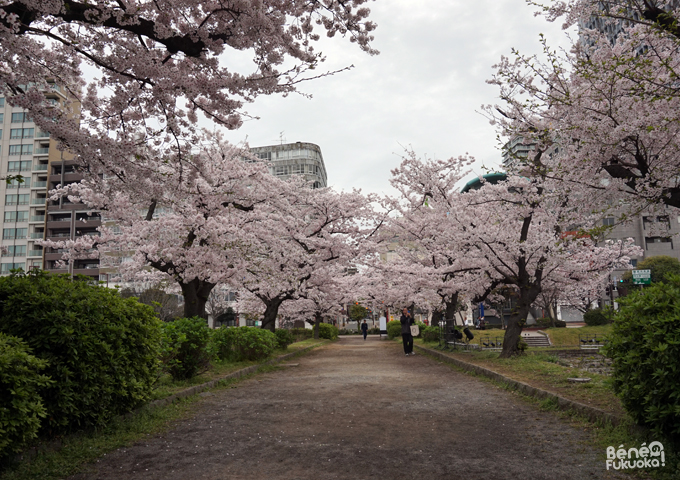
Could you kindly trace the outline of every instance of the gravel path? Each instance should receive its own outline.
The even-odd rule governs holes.
[[[99,479],[234,479],[452,479],[579,479],[620,478],[605,470],[605,461],[587,444],[587,434],[566,424],[551,412],[541,412],[506,391],[420,355],[405,357],[400,345],[373,337],[366,340],[349,336],[291,362],[300,364],[260,375],[202,399],[198,414],[165,434],[104,456],[85,473],[74,476],[72,480]]]

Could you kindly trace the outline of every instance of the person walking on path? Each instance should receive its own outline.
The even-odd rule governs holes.
[[[403,308],[403,313],[400,319],[401,325],[401,330],[402,336],[405,355],[416,355],[413,351],[413,338],[410,327],[415,323],[413,318],[410,314],[407,308]]]
[[[361,330],[363,334],[364,340],[365,341],[367,337],[368,327],[365,318],[363,322],[361,325]]]

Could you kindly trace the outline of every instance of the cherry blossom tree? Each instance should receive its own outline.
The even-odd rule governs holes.
[[[588,203],[576,196],[566,195],[560,182],[549,182],[542,179],[510,176],[508,180],[494,185],[488,184],[459,196],[459,201],[449,216],[456,227],[465,231],[471,249],[469,254],[486,263],[484,270],[486,281],[485,291],[477,294],[475,300],[485,300],[499,285],[510,287],[516,293],[517,304],[508,321],[501,356],[505,358],[515,355],[523,326],[532,305],[545,288],[565,287],[576,284],[585,287],[594,282],[600,282],[602,277],[613,269],[628,266],[630,256],[640,254],[640,249],[631,242],[608,242],[600,247],[589,235],[569,229],[576,224],[585,232],[594,220],[582,207]]]
[[[245,227],[248,232],[254,228],[253,235],[257,240],[249,254],[241,285],[265,305],[261,327],[273,330],[279,308],[283,302],[303,297],[320,284],[319,276],[327,275],[327,268],[334,263],[345,266],[362,251],[364,241],[376,232],[375,214],[372,208],[372,196],[365,196],[358,191],[337,193],[330,189],[312,189],[305,187],[301,178],[295,178],[285,184],[290,188],[264,230],[254,223]]]
[[[256,228],[270,229],[267,219],[275,215],[277,202],[290,190],[286,183],[270,175],[266,165],[251,157],[247,150],[231,145],[217,137],[196,147],[190,161],[171,156],[158,168],[150,168],[135,182],[129,182],[127,178],[113,175],[94,176],[79,183],[68,185],[54,191],[54,196],[67,195],[74,201],[80,201],[103,212],[104,220],[99,237],[82,237],[67,241],[43,241],[45,247],[68,249],[65,259],[87,256],[100,258],[102,266],[115,266],[121,274],[132,279],[171,280],[179,286],[185,299],[184,316],[205,316],[205,304],[215,285],[227,283],[241,271],[254,242],[259,241]],[[122,258],[130,258],[128,262],[119,263]]]
[[[570,52],[554,52],[542,39],[545,60],[515,52],[514,59],[502,58],[490,83],[498,85],[503,103],[485,108],[503,137],[535,145],[528,158],[519,158],[519,172],[545,176],[563,181],[573,190],[587,188],[591,193],[581,193],[584,197],[595,194],[607,203],[626,202],[625,214],[658,203],[680,207],[680,178],[677,174],[680,163],[680,129],[677,119],[680,97],[677,80],[680,63],[680,41],[677,24],[680,7],[676,2],[648,0],[607,1],[573,0],[542,7],[549,20],[564,18],[564,28],[579,25],[580,37]]]
[[[466,157],[444,161],[428,159],[420,160],[413,151],[407,151],[401,165],[392,171],[391,185],[399,192],[399,197],[391,200],[390,205],[394,213],[386,231],[395,237],[391,244],[395,259],[382,265],[400,285],[403,292],[409,291],[410,300],[419,306],[434,309],[433,324],[437,324],[440,316],[446,319],[453,319],[461,307],[460,296],[471,294],[482,266],[473,256],[468,255],[469,246],[464,231],[446,228],[448,217],[460,194],[460,182],[467,173],[466,169],[471,163],[471,159]]]
[[[149,2],[135,0],[82,2],[77,0],[3,0],[0,5],[0,88],[9,104],[27,109],[37,125],[57,139],[87,167],[94,167],[93,176],[101,171],[136,181],[151,167],[160,167],[169,156],[191,163],[193,146],[203,139],[197,124],[201,117],[229,129],[237,128],[248,115],[242,107],[261,95],[294,93],[300,82],[331,73],[318,71],[325,55],[314,48],[321,34],[345,36],[369,54],[378,53],[369,46],[375,26],[368,18],[367,0],[326,1],[288,0],[262,0],[194,1],[160,0]],[[44,93],[59,90],[66,95],[54,101],[46,98]],[[252,58],[251,67],[242,67],[248,55]],[[84,71],[91,80],[83,81]]]

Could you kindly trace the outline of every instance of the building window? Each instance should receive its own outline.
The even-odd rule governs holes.
[[[14,139],[33,138],[34,136],[34,128],[19,128],[15,129],[10,129],[10,139]]]
[[[11,123],[15,123],[32,122],[32,120],[29,113],[27,112],[22,112],[20,113],[12,113],[11,122]]]
[[[26,171],[31,171],[31,166],[32,162],[30,161],[12,161],[8,162],[8,167],[7,171],[9,172]]]
[[[4,222],[12,223],[13,222],[24,222],[28,221],[28,211],[8,211],[10,212],[5,212],[4,217]]]
[[[6,247],[7,251],[1,255],[7,257],[26,257],[26,245],[11,245]]]
[[[27,228],[4,228],[3,231],[3,239],[25,239],[27,235]]]
[[[650,244],[666,243],[670,243],[671,250],[672,248],[673,250],[673,245],[672,238],[668,237],[664,237],[659,236],[655,237],[645,237],[646,246],[648,249]]]
[[[0,97],[0,107],[4,107],[5,103],[5,99],[4,97]]]
[[[19,269],[23,270],[25,267],[25,262],[20,262],[22,263],[2,263],[1,266],[0,273],[4,274],[8,274],[12,270]]]
[[[614,217],[607,217],[602,220],[604,226],[612,226],[615,224],[615,220]]]
[[[9,150],[9,155],[25,155],[32,154],[33,150],[33,145],[31,144],[24,144],[22,145],[10,145]]]
[[[637,259],[631,259],[631,264],[633,267],[637,267],[637,263],[638,263]]]

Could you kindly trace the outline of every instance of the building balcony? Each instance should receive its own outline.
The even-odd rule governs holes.
[[[48,154],[49,152],[49,147],[45,148],[36,148],[33,150],[33,154],[36,155],[41,155]]]
[[[48,169],[48,164],[44,163],[46,164],[34,164],[33,167],[33,171],[47,171]]]
[[[44,222],[45,220],[45,215],[34,215],[30,217],[30,222]]]
[[[45,205],[47,200],[46,198],[34,198],[33,200],[32,198],[30,204],[33,205]]]
[[[44,181],[36,181],[32,184],[31,188],[44,188],[47,186],[47,182],[46,180]]]
[[[41,249],[37,250],[29,250],[28,253],[28,257],[42,257],[43,253],[43,250]]]
[[[44,237],[44,232],[33,232],[30,234],[30,238],[33,239],[43,239]]]

